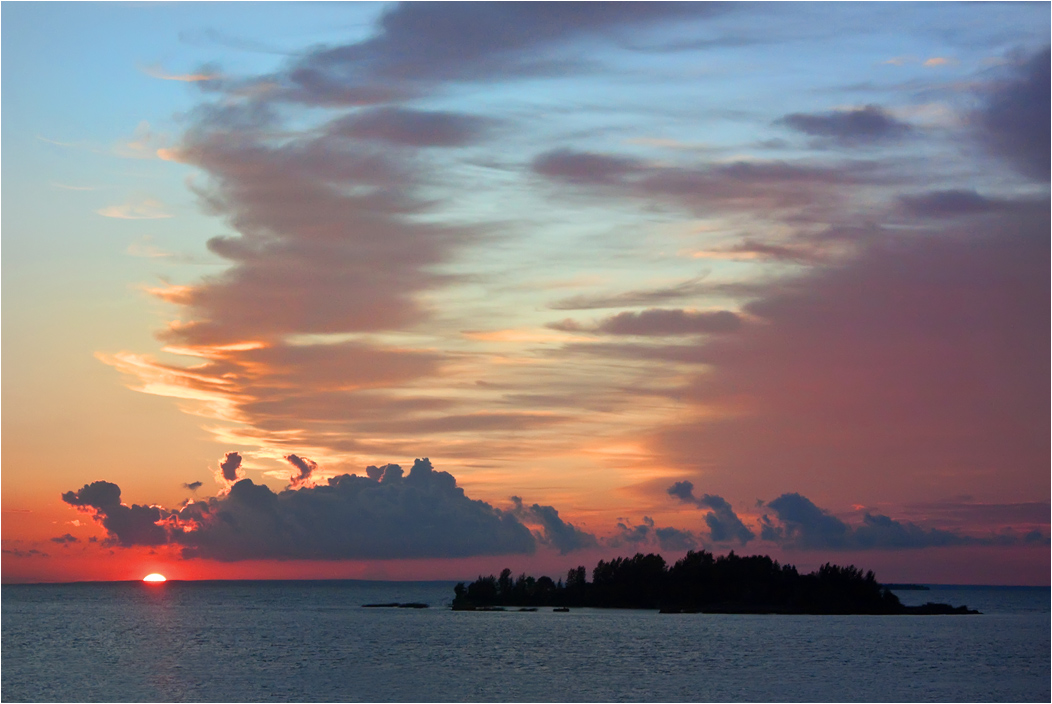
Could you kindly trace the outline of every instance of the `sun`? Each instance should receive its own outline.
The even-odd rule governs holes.
[[[142,581],[150,583],[158,583],[166,581],[166,577],[158,573],[152,573],[145,576]]]

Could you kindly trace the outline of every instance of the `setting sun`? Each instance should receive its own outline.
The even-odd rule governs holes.
[[[166,581],[166,577],[158,573],[151,573],[144,577],[142,581],[152,583],[158,583]]]

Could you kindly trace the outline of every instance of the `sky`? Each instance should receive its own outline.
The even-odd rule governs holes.
[[[511,569],[553,576],[615,556],[658,551],[671,563],[690,549],[768,555],[808,571],[826,562],[872,568],[883,581],[1049,585],[1050,563],[1050,99],[1048,3],[677,3],[673,4],[7,3],[2,5],[2,581],[135,580],[152,571],[179,579],[258,578],[461,579]]]

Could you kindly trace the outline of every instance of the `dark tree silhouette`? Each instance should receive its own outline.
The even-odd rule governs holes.
[[[904,607],[896,596],[877,581],[873,571],[864,572],[856,567],[826,564],[814,572],[802,576],[793,565],[781,565],[767,556],[740,557],[733,552],[715,558],[711,553],[691,551],[669,568],[659,554],[641,554],[599,562],[592,571],[592,582],[587,582],[583,565],[568,571],[565,585],[546,576],[535,579],[522,573],[513,583],[510,569],[504,569],[499,577],[481,577],[465,588],[462,582],[455,587],[454,609],[463,610],[509,606],[570,606],[660,609],[665,612],[843,614],[978,613],[965,608],[933,603],[918,607]]]

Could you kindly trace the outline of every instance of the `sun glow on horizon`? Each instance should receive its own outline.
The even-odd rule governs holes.
[[[167,581],[165,576],[158,573],[152,573],[145,576],[142,581],[149,583],[161,583]]]

